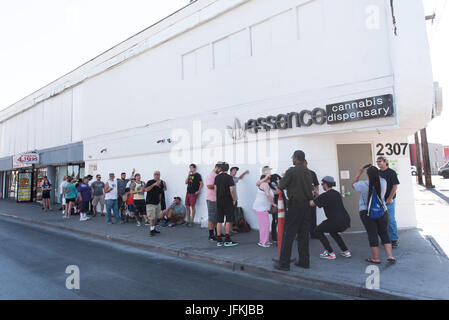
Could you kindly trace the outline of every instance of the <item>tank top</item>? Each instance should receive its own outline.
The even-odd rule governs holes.
[[[118,196],[117,189],[117,182],[114,180],[108,180],[107,183],[109,184],[109,188],[114,188],[107,193],[105,193],[105,200],[117,200],[117,194]]]
[[[264,211],[268,211],[271,207],[271,203],[267,197],[264,191],[259,188],[258,188],[255,201],[254,200],[253,206],[253,210],[261,212]],[[274,194],[272,189],[270,187],[269,192],[271,197],[274,198]]]

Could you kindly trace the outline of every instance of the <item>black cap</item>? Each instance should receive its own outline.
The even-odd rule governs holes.
[[[300,161],[304,161],[305,159],[305,153],[301,150],[296,150],[293,155],[292,158],[295,158],[299,160]]]
[[[234,169],[236,169],[238,172],[239,168],[237,167],[233,167],[229,170],[232,171]]]

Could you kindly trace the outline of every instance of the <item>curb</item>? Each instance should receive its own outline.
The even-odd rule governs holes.
[[[90,232],[68,227],[56,225],[49,223],[7,214],[0,213],[0,217],[30,223],[47,227],[76,233],[103,240],[107,240],[121,244],[132,246],[173,257],[182,258],[198,262],[201,262],[226,268],[235,272],[245,272],[252,275],[267,277],[290,284],[292,283],[310,288],[337,294],[341,294],[352,297],[365,299],[394,300],[405,300],[420,299],[406,294],[391,292],[384,290],[371,290],[360,286],[343,284],[325,280],[320,280],[292,274],[287,272],[264,268],[244,263],[216,259],[211,257],[182,250],[168,248],[149,244],[145,244],[107,235],[101,235],[97,233]]]

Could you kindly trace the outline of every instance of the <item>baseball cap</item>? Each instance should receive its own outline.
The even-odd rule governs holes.
[[[235,166],[236,167],[232,167],[230,170],[230,171],[234,170],[234,169],[238,171],[239,169],[239,168]]]
[[[273,169],[269,166],[264,166],[262,169],[262,174],[264,175],[269,174],[267,173]]]
[[[301,150],[296,150],[293,155],[291,159],[296,158],[300,161],[304,161],[305,159],[305,153]]]
[[[332,176],[324,176],[326,177],[322,178],[322,182],[325,182],[329,184],[329,186],[334,186],[336,185],[335,180]]]

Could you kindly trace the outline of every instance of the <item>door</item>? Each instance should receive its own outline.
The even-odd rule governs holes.
[[[359,203],[360,193],[356,192],[352,187],[352,182],[356,175],[360,167],[366,164],[372,163],[372,148],[371,144],[337,144],[338,163],[340,186],[340,192],[343,198],[343,203],[351,218],[351,228],[346,231],[365,231],[359,215]],[[365,172],[363,173],[359,180],[364,180],[368,179]]]

